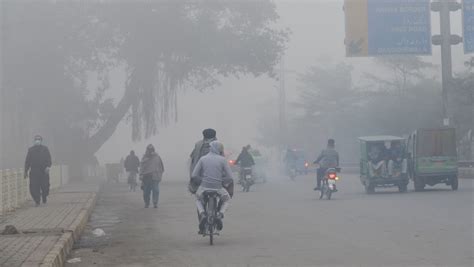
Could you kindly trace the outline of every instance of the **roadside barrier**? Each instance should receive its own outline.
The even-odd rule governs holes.
[[[0,215],[11,212],[20,207],[27,201],[31,199],[29,191],[29,179],[25,179],[23,169],[14,169],[10,170],[0,170]],[[69,178],[68,175],[68,167],[63,165],[56,166],[52,166],[50,172],[50,189],[54,190],[68,183]]]

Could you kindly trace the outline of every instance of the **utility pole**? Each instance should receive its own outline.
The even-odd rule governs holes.
[[[285,63],[283,55],[280,59],[280,67],[278,70],[279,79],[278,94],[279,99],[278,100],[279,125],[281,147],[288,145],[287,143],[287,130],[288,132],[287,124],[286,107],[287,109],[286,88],[286,75],[289,74],[298,75],[299,73],[297,71],[291,70],[285,68]]]
[[[5,137],[6,133],[5,132],[6,114],[5,109],[6,95],[4,85],[4,76],[3,78],[4,71],[3,66],[4,62],[3,60],[4,54],[3,56],[4,50],[4,21],[6,13],[5,11],[5,7],[2,0],[0,0],[0,171],[4,167],[6,154],[5,142],[6,142]]]
[[[452,73],[452,57],[451,46],[459,44],[462,42],[462,37],[456,35],[452,35],[451,32],[450,13],[458,10],[462,8],[462,5],[455,0],[440,0],[432,2],[431,7],[432,11],[440,13],[440,35],[434,35],[432,41],[433,45],[437,45],[441,46],[442,81],[443,118],[443,122],[444,126],[450,126],[450,117],[448,105],[449,101],[449,92],[451,88],[453,76]]]
[[[284,57],[282,56],[280,60],[280,64],[279,85],[279,101],[278,105],[279,117],[279,121],[280,141],[280,145],[284,150],[283,146],[287,145],[286,142],[287,135],[286,114],[286,93],[285,68]]]

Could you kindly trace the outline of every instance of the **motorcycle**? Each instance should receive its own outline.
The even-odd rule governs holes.
[[[336,183],[339,179],[339,177],[336,173],[340,172],[340,168],[331,168],[326,171],[326,172],[321,182],[322,182],[321,186],[320,195],[319,199],[323,199],[324,196],[326,196],[327,200],[330,200],[333,193],[337,192]]]
[[[253,185],[255,183],[252,171],[252,168],[248,167],[246,167],[241,169],[241,182],[240,182],[244,193],[245,192],[249,192],[251,185]]]
[[[209,240],[211,247],[214,243],[214,236],[219,236],[218,229],[218,224],[223,222],[217,218],[217,212],[219,209],[220,202],[220,198],[218,193],[214,191],[207,191],[203,193],[204,199],[204,205],[206,216],[205,224],[204,225],[202,234],[204,237],[209,235]],[[220,228],[222,229],[222,224]]]
[[[297,169],[295,165],[291,165],[287,167],[287,172],[290,179],[294,181],[298,174]]]

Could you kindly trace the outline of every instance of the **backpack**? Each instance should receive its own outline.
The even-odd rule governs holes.
[[[199,152],[199,156],[198,160],[202,157],[206,155],[210,152],[210,143],[215,140],[204,140],[201,147]]]

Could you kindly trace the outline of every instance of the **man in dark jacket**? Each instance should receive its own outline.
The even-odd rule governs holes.
[[[255,165],[255,163],[253,157],[249,151],[250,147],[249,145],[247,146],[242,148],[242,150],[235,162],[236,165],[239,165],[244,168],[247,167],[251,167]]]
[[[31,195],[37,206],[39,207],[41,199],[44,204],[47,202],[47,197],[49,194],[49,189],[50,185],[49,180],[49,171],[51,167],[52,163],[51,156],[48,148],[42,144],[43,140],[41,136],[37,135],[34,139],[34,145],[28,151],[25,162],[24,174],[25,180],[28,176],[30,179],[30,191]]]
[[[210,143],[217,140],[216,135],[216,130],[208,128],[210,129],[206,129],[202,132],[203,136],[203,139],[198,141],[190,155],[190,181],[188,185],[188,190],[194,194],[197,190],[199,186],[199,181],[191,177],[195,167],[200,158],[206,155],[210,152]]]
[[[135,191],[135,188],[137,184],[136,178],[139,170],[140,162],[139,158],[136,156],[134,151],[132,150],[125,160],[124,165],[125,170],[128,174],[128,183],[130,186],[130,191]]]
[[[316,190],[320,190],[321,186],[321,182],[326,172],[329,168],[334,168],[339,167],[339,155],[337,151],[335,149],[335,140],[333,139],[329,139],[327,144],[327,148],[323,150],[319,156],[315,162],[314,160],[314,164],[318,164],[320,165],[317,171],[317,185],[314,189],[316,192]]]
[[[210,143],[217,140],[216,135],[216,131],[213,129],[206,129],[202,132],[203,136],[203,139],[198,141],[190,155],[191,161],[190,169],[190,173],[191,175],[194,169],[194,168],[201,157],[207,155],[210,151]]]
[[[235,162],[235,164],[240,166],[241,170],[240,171],[240,176],[239,174],[240,181],[238,182],[241,182],[243,178],[243,169],[246,168],[250,168],[254,166],[255,164],[255,162],[252,155],[249,153],[250,145],[247,146],[242,148],[242,152],[239,155]]]

